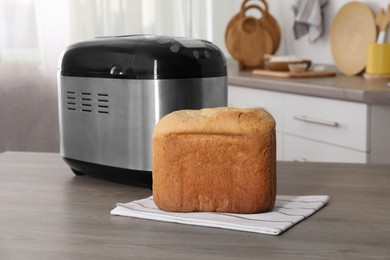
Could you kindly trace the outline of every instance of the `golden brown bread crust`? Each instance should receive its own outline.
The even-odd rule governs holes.
[[[272,116],[266,111],[258,109],[215,108],[213,109],[191,110],[176,111],[166,116],[156,125],[153,137],[152,164],[153,180],[153,194],[155,203],[161,210],[182,212],[203,211],[211,211],[237,213],[256,213],[272,210],[276,196],[276,151],[275,122]]]

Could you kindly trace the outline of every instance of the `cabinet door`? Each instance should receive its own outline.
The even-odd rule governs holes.
[[[266,110],[272,114],[276,122],[277,153],[277,160],[283,160],[283,136],[281,133],[281,129],[283,129],[282,123],[283,123],[282,117],[283,105],[283,94],[281,93],[267,91],[256,89],[246,88],[233,86],[229,86],[228,99],[228,105],[231,107],[243,108],[247,108],[260,107]]]
[[[315,162],[334,162],[357,163],[367,163],[368,154],[364,152],[348,149],[340,147],[298,137],[285,134],[284,137],[284,152],[283,156],[285,161],[293,161],[304,162],[308,161]]]
[[[357,150],[365,152],[369,151],[368,136],[368,114],[369,107],[365,104],[343,101],[320,98],[286,94],[284,98],[285,103],[284,118],[284,132],[289,134],[338,146]]]

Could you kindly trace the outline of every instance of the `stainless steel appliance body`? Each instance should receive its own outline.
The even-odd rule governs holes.
[[[130,36],[122,37],[105,38],[72,46],[65,51],[61,59],[58,75],[61,154],[76,174],[92,174],[137,184],[144,177],[148,183],[151,178],[151,143],[154,126],[163,116],[173,111],[183,109],[198,109],[208,107],[227,106],[227,86],[226,63],[222,53],[211,43],[194,39],[151,36]],[[104,54],[105,49],[110,50]],[[174,60],[177,55],[179,60]],[[212,64],[207,64],[209,59]]]

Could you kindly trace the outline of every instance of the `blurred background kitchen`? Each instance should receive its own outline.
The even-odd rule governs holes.
[[[227,58],[231,57],[225,46],[225,30],[230,19],[240,10],[242,0],[60,0],[56,1],[46,0],[0,0],[0,152],[9,150],[16,151],[30,151],[59,152],[57,93],[56,75],[58,59],[63,49],[73,42],[91,39],[97,36],[107,36],[150,33],[162,35],[183,36],[206,39],[214,43],[223,50]],[[302,58],[311,59],[314,63],[327,64],[334,64],[329,43],[329,35],[331,23],[338,10],[349,1],[345,0],[338,1],[330,0],[323,10],[324,31],[320,38],[313,43],[309,41],[307,35],[295,40],[293,33],[294,14],[292,7],[295,1],[273,0],[269,2],[269,12],[275,17],[281,28],[281,42],[276,54],[293,54]],[[389,4],[388,0],[363,1],[375,12]]]

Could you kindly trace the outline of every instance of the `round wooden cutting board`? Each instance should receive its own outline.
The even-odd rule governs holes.
[[[244,15],[246,11],[252,8],[257,10],[261,13],[261,17],[258,21],[261,26],[268,31],[272,39],[272,43],[273,45],[271,54],[275,54],[279,47],[281,40],[281,30],[279,25],[275,18],[269,13],[269,8],[268,3],[264,0],[259,0],[263,6],[257,5],[253,5],[245,6],[250,0],[244,0],[241,6],[241,11],[232,18],[228,24],[225,35],[225,40],[227,39],[226,35],[229,35],[231,29],[240,18]],[[228,48],[229,50],[229,45]],[[227,42],[228,45],[228,41]]]
[[[260,65],[263,63],[264,55],[271,53],[273,46],[271,37],[267,30],[266,30],[259,25],[257,19],[250,17],[245,17],[238,22],[237,25],[232,28],[231,33],[231,37],[227,37],[228,46],[230,46],[229,50],[233,58],[234,58],[244,65],[248,67],[255,67]]]
[[[336,15],[332,23],[330,34],[330,39],[332,55],[336,66],[343,73],[347,75],[354,75],[358,74],[364,70],[366,63],[367,48],[369,43],[372,43],[376,41],[377,34],[374,15],[370,8],[366,4],[358,2],[352,2],[343,6]]]
[[[262,12],[263,16],[265,16],[264,11],[258,5],[252,5],[244,8],[236,15],[232,18],[227,27],[225,35],[225,40],[227,48],[233,58],[240,62],[243,65],[247,67],[255,67],[263,64],[264,54],[270,54],[274,48],[272,37],[268,31],[256,18],[245,14],[250,8],[255,8]]]

